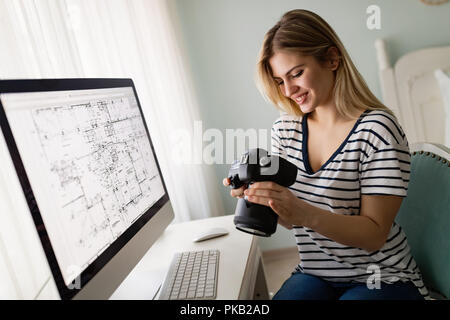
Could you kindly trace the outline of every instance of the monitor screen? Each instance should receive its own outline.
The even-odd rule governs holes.
[[[62,298],[72,298],[133,236],[169,199],[135,88],[131,79],[49,79],[45,80],[0,80],[0,120],[3,133],[55,280],[56,285]]]

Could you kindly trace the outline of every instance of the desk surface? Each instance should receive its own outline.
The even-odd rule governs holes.
[[[246,276],[250,272],[248,264],[249,257],[257,245],[257,237],[238,231],[233,224],[233,215],[224,216],[173,224],[169,226],[113,294],[110,299],[144,299],[148,300],[153,298],[159,286],[164,280],[174,253],[184,251],[215,249],[220,250],[217,290],[217,300],[234,300],[240,298],[241,287]],[[201,232],[214,227],[224,227],[229,231],[229,235],[196,243],[192,241]]]

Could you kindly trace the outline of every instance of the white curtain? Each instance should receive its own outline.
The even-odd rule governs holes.
[[[181,221],[223,215],[224,211],[219,193],[220,183],[210,167],[202,164],[179,164],[174,157],[176,153],[172,148],[180,143],[172,132],[183,130],[192,136],[195,122],[201,120],[178,38],[175,20],[166,0],[0,0],[0,79],[36,78],[82,78],[86,77],[107,78],[133,78],[148,125],[175,213],[176,221]],[[35,266],[35,261],[45,265],[34,228],[5,146],[1,136],[0,197],[0,298],[34,298],[40,289],[48,268]]]

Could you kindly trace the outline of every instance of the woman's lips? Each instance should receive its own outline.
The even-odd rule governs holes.
[[[295,101],[299,104],[303,104],[306,101],[308,94],[308,92],[305,93],[296,98],[295,97]]]

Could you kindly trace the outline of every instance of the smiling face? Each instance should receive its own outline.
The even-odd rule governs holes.
[[[333,71],[337,68],[336,63],[331,60],[321,63],[315,57],[302,55],[286,51],[278,51],[269,60],[274,79],[278,85],[283,95],[291,99],[297,103],[303,113],[309,113],[313,111],[318,107],[323,107],[333,105],[332,92],[335,80],[335,76]]]

